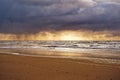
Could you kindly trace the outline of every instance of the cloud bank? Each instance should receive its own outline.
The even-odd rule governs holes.
[[[120,1],[118,0],[0,0],[0,33],[5,34],[33,34],[45,31],[51,31],[53,32],[67,30],[79,30],[97,32],[106,31],[113,35],[114,36],[120,36],[120,12]]]

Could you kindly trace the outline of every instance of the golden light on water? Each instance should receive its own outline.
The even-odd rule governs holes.
[[[120,40],[120,36],[110,36],[112,35],[108,32],[107,31],[103,32],[98,32],[84,31],[58,31],[56,32],[41,32],[34,34],[21,34],[17,35],[13,34],[0,34],[0,40]]]

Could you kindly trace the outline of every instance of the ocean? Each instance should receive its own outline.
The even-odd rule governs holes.
[[[12,54],[15,55],[30,56],[43,57],[60,58],[65,58],[81,60],[87,60],[95,62],[100,63],[120,64],[120,41],[0,41],[0,53]]]

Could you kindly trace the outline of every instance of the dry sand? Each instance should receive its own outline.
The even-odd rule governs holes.
[[[108,65],[96,64],[88,62],[89,63],[85,62],[79,61],[79,64],[77,61],[68,59],[64,59],[46,58],[38,57],[22,56],[14,55],[4,54],[0,53],[0,80],[120,80],[120,68],[118,66],[112,65]]]

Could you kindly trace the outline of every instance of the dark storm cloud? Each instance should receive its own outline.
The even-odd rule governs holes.
[[[106,30],[111,31],[115,30],[119,31],[120,29],[120,15],[119,17],[120,11],[120,1],[118,0],[76,0],[0,0],[0,33],[12,33],[16,34],[23,33],[34,33],[47,30],[82,30],[80,29],[84,30],[101,31]]]

